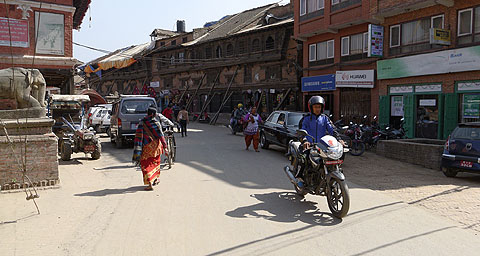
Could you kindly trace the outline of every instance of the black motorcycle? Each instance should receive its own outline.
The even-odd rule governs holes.
[[[313,143],[311,149],[303,149],[300,142],[290,141],[289,146],[289,153],[287,153],[291,162],[292,167],[286,166],[284,170],[290,180],[294,185],[297,194],[303,197],[307,194],[326,196],[329,208],[333,215],[338,218],[342,218],[348,214],[350,203],[349,190],[341,167],[343,163],[342,155],[349,150],[344,148],[334,137],[327,135],[322,138],[319,142]],[[299,138],[310,137],[315,142],[314,138],[308,134],[304,129],[297,132]],[[303,171],[303,178],[296,177],[300,171]]]

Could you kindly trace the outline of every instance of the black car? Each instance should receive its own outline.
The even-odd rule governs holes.
[[[468,123],[459,124],[457,128],[453,131],[446,142],[442,158],[442,172],[448,177],[455,177],[459,171],[460,172],[480,173],[480,122],[474,122]]]
[[[267,149],[272,144],[278,145],[282,147],[287,148],[290,140],[297,138],[296,132],[299,128],[299,123],[302,118],[306,113],[299,112],[279,111],[274,111],[260,127],[260,144],[263,149]]]

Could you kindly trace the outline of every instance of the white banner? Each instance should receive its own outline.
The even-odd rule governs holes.
[[[159,88],[160,86],[160,82],[158,81],[154,81],[150,82],[150,87],[155,88]]]
[[[374,88],[374,70],[359,70],[355,71],[336,71],[336,87],[342,87],[365,88]]]

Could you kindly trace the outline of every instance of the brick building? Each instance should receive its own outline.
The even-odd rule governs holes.
[[[375,79],[376,62],[378,58],[368,58],[369,44],[369,23],[379,24],[381,20],[374,15],[377,1],[363,0],[295,0],[295,23],[294,27],[296,39],[303,42],[303,71],[302,88],[305,104],[311,96],[320,95],[324,97],[327,103],[325,113],[334,115],[335,120],[342,116],[345,121],[359,120],[359,118],[365,115],[373,116],[378,114],[378,84]],[[304,110],[308,107],[304,104]]]
[[[46,0],[38,1],[16,0],[6,0],[6,6],[3,0],[0,4],[0,53],[0,68],[6,68],[14,66],[39,69],[45,77],[48,87],[59,87],[64,94],[73,93],[74,89],[73,75],[75,66],[79,65],[79,61],[73,58],[73,43],[72,39],[73,29],[79,29],[86,11],[92,0]]]
[[[385,29],[384,60],[378,61],[378,85],[380,97],[380,121],[385,124],[389,123],[398,124],[403,116],[409,137],[445,139],[456,126],[458,122],[479,121],[480,113],[480,0],[466,0],[424,1],[414,0],[404,1],[384,0],[379,2],[376,17],[383,20],[382,24]]]
[[[229,91],[233,93],[222,111],[229,113],[235,105],[241,102],[247,105],[259,104],[267,113],[277,108],[297,109],[301,105],[297,100],[299,91],[300,69],[298,63],[302,56],[298,54],[297,42],[293,38],[293,14],[292,5],[281,6],[273,4],[227,16],[216,22],[207,23],[205,27],[196,29],[188,33],[179,33],[164,37],[158,38],[157,34],[169,34],[157,29],[151,36],[156,39],[154,49],[136,58],[137,62],[126,69],[104,72],[101,79],[96,79],[90,84],[101,94],[117,92],[124,93],[141,92],[153,87],[162,105],[174,102],[182,104],[190,102],[190,111],[199,112],[210,94],[211,100],[206,112],[217,112],[229,86]]]

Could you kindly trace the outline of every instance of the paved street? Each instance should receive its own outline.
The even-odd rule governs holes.
[[[325,198],[308,195],[305,200],[300,200],[292,192],[293,188],[281,169],[287,162],[280,150],[270,150],[259,153],[244,150],[242,137],[229,135],[226,128],[195,124],[188,138],[176,138],[179,145],[177,162],[173,169],[162,172],[160,185],[152,192],[143,191],[142,176],[130,163],[131,149],[115,150],[106,137],[103,144],[104,155],[97,161],[86,160],[82,154],[75,155],[73,161],[60,164],[61,189],[41,190],[39,204],[41,215],[35,215],[34,203],[25,201],[24,193],[0,194],[0,255],[267,255],[315,254],[320,255],[478,255],[480,240],[476,230],[455,218],[448,218],[446,210],[436,214],[429,198],[424,199],[425,204],[412,202],[430,195],[425,189],[426,182],[409,183],[404,179],[395,184],[396,175],[376,177],[379,168],[390,170],[391,164],[371,154],[355,159],[349,158],[345,167],[352,201],[349,215],[342,220],[335,219],[329,213]],[[449,186],[458,186],[464,179],[454,180],[451,185],[441,176],[442,188],[449,190]],[[478,188],[478,179],[470,178],[466,186]],[[396,195],[408,191],[409,199]],[[416,187],[423,191],[412,197]],[[361,164],[361,168],[356,169],[355,163]],[[463,211],[452,206],[452,211]],[[369,168],[375,170],[367,174]]]

